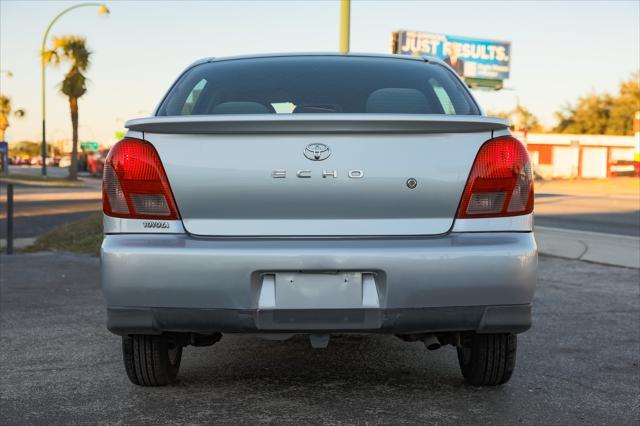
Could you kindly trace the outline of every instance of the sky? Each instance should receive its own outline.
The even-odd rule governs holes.
[[[340,2],[328,1],[218,1],[105,1],[112,13],[107,17],[99,17],[97,8],[87,7],[71,11],[55,23],[49,37],[73,34],[85,36],[93,53],[87,94],[80,99],[80,140],[110,142],[128,119],[150,114],[180,72],[192,62],[203,57],[275,52],[332,52],[338,50]],[[353,0],[351,12],[351,52],[390,53],[390,32],[402,29],[512,41],[511,78],[505,82],[506,89],[498,92],[476,91],[476,95],[485,110],[502,111],[512,109],[518,102],[531,110],[548,126],[554,125],[554,111],[584,95],[594,92],[616,92],[620,83],[640,68],[640,1],[501,2],[359,1]],[[4,71],[0,76],[0,92],[11,97],[13,106],[27,111],[23,119],[12,118],[7,137],[8,141],[41,140],[41,95],[39,49],[47,25],[61,10],[78,2],[0,0],[0,69],[12,71],[11,79]],[[64,66],[47,69],[47,137],[51,140],[68,139],[71,135],[68,101],[58,90],[66,70]]]

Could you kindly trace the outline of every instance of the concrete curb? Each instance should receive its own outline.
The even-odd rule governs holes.
[[[17,250],[25,248],[33,244],[37,238],[38,237],[34,237],[32,238],[14,238],[13,243],[13,247]],[[0,239],[0,251],[3,255],[4,254],[4,250],[6,246],[6,238],[4,239]]]
[[[574,230],[537,226],[535,232],[537,242],[540,253],[569,259],[582,260],[609,265],[640,269],[640,238],[620,235]]]

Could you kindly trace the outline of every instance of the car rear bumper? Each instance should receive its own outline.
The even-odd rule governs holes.
[[[530,327],[531,305],[536,280],[537,248],[531,232],[489,233],[456,233],[430,238],[312,239],[216,239],[194,238],[185,234],[131,234],[107,235],[102,245],[102,285],[108,308],[108,328],[116,334],[151,334],[165,332],[316,332],[323,331],[405,333],[474,330],[478,332],[521,332]],[[267,307],[261,304],[265,288],[265,276],[281,271],[308,272],[355,271],[366,272],[373,277],[377,297],[374,304],[337,309],[295,309],[279,307],[277,300]]]
[[[166,332],[209,334],[216,332],[235,333],[310,333],[335,332],[411,334],[433,332],[462,331],[474,331],[480,333],[522,333],[531,327],[531,304],[517,305],[422,308],[394,309],[351,309],[329,310],[249,310],[170,308],[108,308],[108,329],[117,335],[138,334],[160,334]]]

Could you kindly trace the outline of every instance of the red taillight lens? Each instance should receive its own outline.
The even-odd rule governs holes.
[[[179,217],[172,193],[163,167],[155,148],[147,141],[129,138],[125,138],[117,143],[111,150],[106,160],[103,173],[103,210],[106,215],[124,218],[155,219],[173,220]]]
[[[533,209],[534,196],[533,189],[533,179],[529,156],[525,146],[510,135],[489,140],[480,149],[473,166],[456,217],[462,218],[495,217],[521,215],[531,213]]]

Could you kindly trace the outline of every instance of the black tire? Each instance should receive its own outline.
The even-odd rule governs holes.
[[[122,347],[124,364],[127,375],[131,382],[137,385],[144,386],[164,386],[169,384],[175,382],[181,361],[182,347],[171,343],[166,336],[144,335],[134,335],[122,337]]]
[[[517,336],[513,334],[475,334],[463,337],[462,346],[458,348],[458,359],[462,373],[467,383],[477,386],[497,386],[508,382],[513,372],[515,365],[517,346]]]

